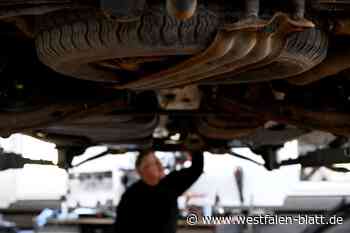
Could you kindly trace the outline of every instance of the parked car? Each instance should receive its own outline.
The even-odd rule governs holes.
[[[346,139],[350,133],[349,112],[349,42],[350,28],[349,19],[350,1],[298,0],[279,1],[265,0],[219,1],[203,0],[119,0],[0,0],[0,68],[1,72],[0,99],[0,135],[4,137],[20,132],[56,143],[60,153],[60,166],[68,167],[73,157],[80,154],[89,146],[102,144],[118,150],[136,150],[152,146],[174,151],[174,145],[180,145],[191,135],[201,138],[212,152],[228,152],[232,146],[248,146],[269,161],[269,155],[287,141],[317,130],[330,132],[338,139]]]

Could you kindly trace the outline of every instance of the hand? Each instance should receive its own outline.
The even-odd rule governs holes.
[[[188,135],[188,136],[184,142],[185,149],[189,151],[202,151],[204,150],[206,145],[203,139],[198,136],[199,135],[195,135],[191,134],[193,135]]]

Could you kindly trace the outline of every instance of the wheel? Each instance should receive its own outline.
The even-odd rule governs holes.
[[[348,0],[334,0],[330,1],[314,0],[312,3],[312,7],[317,10],[322,11],[335,13],[333,12],[340,12],[349,11],[350,9],[350,1]]]
[[[82,79],[114,83],[119,83],[123,81],[118,75],[114,69],[101,67],[101,62],[116,59],[138,58],[145,61],[175,55],[189,55],[197,53],[207,47],[214,37],[218,23],[217,16],[204,8],[199,7],[195,15],[189,20],[181,22],[168,15],[165,7],[155,7],[146,11],[138,21],[122,22],[112,19],[101,13],[88,11],[76,11],[53,14],[39,18],[39,32],[36,37],[36,44],[38,57],[42,62],[56,71],[64,74]]]
[[[224,74],[218,77],[214,77],[213,80],[204,81],[204,83],[211,84],[225,84],[244,83],[268,81],[289,78],[301,74],[318,65],[326,58],[328,50],[328,35],[319,28],[312,28],[301,32],[295,33],[290,35],[285,46],[285,51],[273,62],[265,66],[256,68],[239,74]]]
[[[35,4],[56,3],[69,3],[73,1],[69,0],[0,0],[0,5],[3,6],[11,6],[16,5],[31,4],[31,5]]]

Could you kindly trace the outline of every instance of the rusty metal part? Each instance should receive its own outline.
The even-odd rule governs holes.
[[[207,80],[201,84],[213,84],[217,85],[253,82],[260,82],[286,78],[304,73],[317,66],[327,57],[328,39],[327,35],[320,30],[316,29],[310,29],[299,33],[295,33],[288,37],[287,43],[285,44],[283,52],[276,57],[273,62],[267,65],[246,70],[245,72],[236,73],[234,72],[221,75],[216,77],[211,80]],[[313,40],[313,44],[309,42]]]
[[[204,116],[198,117],[198,121],[195,121],[197,131],[206,138],[226,140],[230,140],[245,137],[255,132],[257,128],[262,127],[266,120],[262,117],[258,117],[255,110],[252,111],[242,104],[235,104],[227,97],[223,96],[226,90],[221,90],[222,92],[217,97],[216,101],[210,103],[206,103],[206,106],[216,110],[218,112],[222,112],[229,113],[232,115],[223,116],[218,114],[213,116]]]
[[[206,75],[202,75],[201,80],[207,80],[207,83],[216,82],[217,80],[225,84],[248,82],[256,82],[277,79],[281,79],[306,71],[323,60],[323,57],[312,62],[312,59],[305,61],[297,57],[295,60],[295,55],[290,57],[287,52],[289,37],[287,37],[288,31],[284,31],[282,26],[280,30],[276,29],[274,33],[259,33],[260,37],[252,50],[242,59],[230,64],[226,64],[221,68],[212,71]],[[273,63],[280,63],[283,69],[281,73],[276,69],[277,65]],[[289,69],[285,68],[290,62],[291,66]],[[267,70],[266,75],[264,73],[264,69],[265,65]],[[269,66],[270,64],[274,66],[271,70]],[[240,74],[244,74],[247,73],[247,75],[241,77]],[[308,22],[304,25],[312,26]],[[302,25],[305,22],[301,22]]]
[[[329,111],[312,111],[302,108],[294,106],[285,106],[280,108],[281,111],[285,113],[285,117],[281,118],[281,120],[293,125],[303,128],[319,130],[332,133],[338,135],[346,136],[350,136],[350,122],[349,124],[350,114],[348,113],[337,112]]]
[[[122,58],[97,62],[96,64],[99,66],[108,68],[113,69],[125,70],[130,71],[139,71],[141,67],[142,64],[152,62],[157,62],[166,60],[166,58],[164,57],[136,57],[134,58]]]
[[[332,22],[332,26],[331,30],[334,34],[339,35],[344,35],[349,36],[350,34],[350,19],[348,18],[343,18],[341,19],[337,19]]]
[[[271,20],[266,22],[258,19],[247,18],[234,24],[226,25],[219,31],[214,41],[209,48],[202,53],[187,60],[167,70],[148,76],[142,78],[117,88],[143,89],[156,89],[169,88],[196,82],[226,73],[240,72],[272,63],[283,51],[288,35],[293,32],[300,31],[315,26],[310,22],[292,20],[288,15],[281,13],[277,13]]]
[[[308,130],[307,130],[295,127],[289,125],[285,125],[285,128],[279,130],[275,130],[267,129],[262,127],[257,129],[251,134],[243,137],[239,139],[239,140],[243,142],[243,144],[249,145],[253,145],[255,147],[263,146],[264,145],[283,145],[284,143],[292,140],[298,138],[308,132],[310,131]]]
[[[126,108],[127,104],[124,100],[113,100],[113,101],[101,104],[95,104],[74,103],[50,104],[46,106],[35,111],[27,112],[2,112],[0,115],[0,122],[2,122],[1,126],[0,135],[4,134],[29,131],[35,129],[46,127],[52,124],[56,124],[59,122],[73,121],[71,120],[79,119],[84,116],[97,113],[102,114],[106,112],[111,111],[111,109],[118,109],[122,107]]]
[[[120,0],[116,1],[114,0],[99,0],[101,9],[106,15],[107,16],[111,18],[120,22],[130,22],[134,21],[139,20],[145,7],[146,1],[147,0]]]
[[[40,15],[51,12],[66,9],[68,9],[86,7],[86,6],[78,4],[69,3],[66,3],[62,4],[48,4],[42,5],[40,4],[32,6],[25,7],[13,6],[5,6],[1,7],[0,12],[0,19],[4,19],[12,17],[27,15]]]
[[[194,110],[199,109],[202,95],[197,85],[191,85],[182,88],[178,88],[166,89],[159,90],[158,95],[159,104],[163,109],[172,110]]]
[[[204,63],[214,62],[217,59],[221,58],[230,51],[232,47],[233,41],[229,33],[219,33],[215,39],[212,45],[204,52],[197,56],[195,56],[186,61],[167,70],[161,71],[160,72],[150,76],[151,77],[146,77],[138,81],[133,82],[130,84],[126,84],[126,88],[133,88],[151,86],[159,84],[159,81],[166,79],[164,78],[169,78],[173,75],[177,75],[183,77],[189,72],[195,69],[202,69],[201,65]]]
[[[81,118],[73,120],[66,120],[63,122],[58,122],[42,128],[40,130],[48,134],[67,135],[71,137],[74,136],[87,138],[92,144],[114,144],[122,141],[126,142],[129,140],[139,140],[151,138],[154,131],[158,123],[159,118],[155,115],[147,117],[142,116],[124,115],[121,116],[113,114],[104,114],[96,113],[83,116]]]
[[[232,118],[226,118],[228,119],[223,118],[221,119],[217,117],[212,117],[210,118],[202,118],[198,120],[196,126],[199,133],[200,134],[208,138],[216,139],[229,140],[235,139],[249,135],[253,133],[256,129],[256,128],[251,126],[247,126],[246,128],[238,123],[233,121]]]
[[[140,70],[140,64],[134,63],[129,63],[119,62],[115,60],[107,60],[109,61],[105,61],[97,62],[97,65],[105,68],[114,69],[123,70],[132,71],[136,71]]]
[[[337,135],[350,136],[350,124],[348,119],[350,119],[350,114],[345,112],[341,112],[324,110],[314,111],[293,105],[287,105],[283,103],[275,102],[270,102],[263,106],[259,105],[256,103],[249,103],[232,99],[233,98],[220,97],[220,103],[224,104],[226,112],[235,113],[239,112],[259,116],[259,121],[267,121],[272,120],[281,123],[295,126],[302,129],[313,130],[319,130],[332,133]]]
[[[288,83],[296,85],[300,85],[300,86],[309,84],[330,76],[335,75],[345,70],[350,68],[349,60],[350,58],[350,51],[347,49],[337,48],[339,49],[334,49],[330,50],[325,60],[320,64],[314,68],[306,72],[294,77],[287,79]]]
[[[147,116],[127,114],[118,115],[113,113],[113,111],[128,108],[128,103],[124,100],[118,99],[106,102],[98,103],[85,104],[81,102],[72,103],[52,104],[32,112],[15,112],[17,113],[3,112],[0,115],[1,125],[0,135],[6,135],[19,132],[26,133],[45,140],[51,140],[59,144],[66,145],[93,145],[103,143],[122,145],[121,144],[129,145],[137,141],[146,143],[147,140],[149,143],[155,128],[158,124],[158,118],[157,114],[153,113]]]
[[[166,0],[166,7],[169,15],[171,15],[175,17],[179,20],[186,20],[192,17],[195,13],[197,6],[197,0]]]

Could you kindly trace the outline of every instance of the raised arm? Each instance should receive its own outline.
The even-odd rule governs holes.
[[[200,176],[201,175],[203,171],[204,163],[203,152],[195,151],[196,152],[191,152],[192,159],[192,163],[191,167],[182,169],[179,171],[175,171],[171,173],[162,181],[163,185],[169,186],[166,188],[172,189],[172,190],[176,196],[179,196],[183,194],[187,189],[191,187]]]

